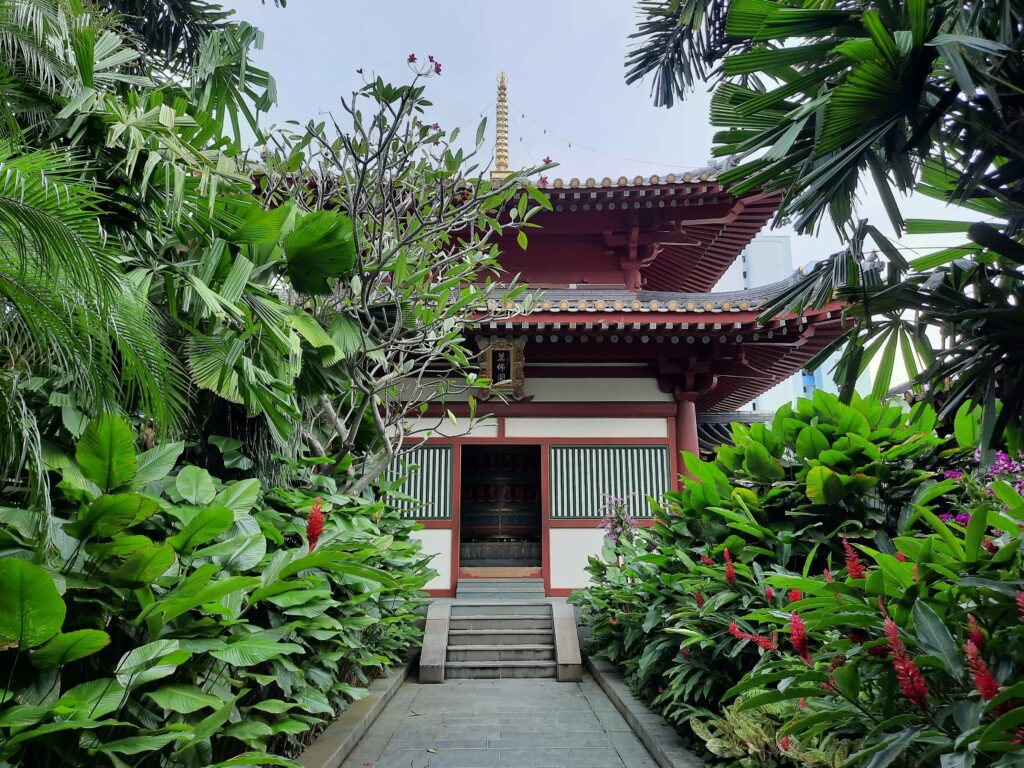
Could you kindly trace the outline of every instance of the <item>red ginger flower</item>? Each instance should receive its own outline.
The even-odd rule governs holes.
[[[972,643],[980,650],[984,648],[985,644],[985,637],[977,622],[976,618],[972,614],[968,614],[967,618],[968,622],[968,640]]]
[[[324,523],[324,517],[321,506],[322,502],[321,497],[317,497],[310,511],[307,520],[306,532],[309,552],[313,551],[317,544],[323,529]]]
[[[924,677],[906,651],[905,645],[899,635],[899,630],[895,622],[890,618],[886,618],[884,623],[885,627],[885,632],[898,682],[903,693],[919,710],[925,710],[928,690]]]
[[[724,558],[726,562],[725,577],[727,583],[732,584],[735,582],[736,576],[736,571],[727,547],[724,551]]]
[[[702,608],[705,604],[705,600],[703,595],[701,591],[696,591],[695,596],[696,604],[698,608]]]
[[[845,553],[845,558],[849,577],[856,579],[864,578],[866,574],[865,569],[857,553],[850,544],[847,539],[843,538],[842,543]]]
[[[729,632],[735,637],[740,640],[748,640],[753,642],[761,648],[769,651],[777,649],[777,644],[771,639],[762,635],[753,634],[744,632],[739,628],[737,622],[733,621],[730,625]]]
[[[1022,620],[1024,620],[1024,591],[1017,591],[1015,597],[1018,609]]]
[[[833,577],[830,570],[825,567],[824,572],[825,583],[833,583]]]
[[[802,599],[802,594],[800,590],[795,589],[791,589],[788,593],[788,598],[789,602],[794,602],[798,601]]]
[[[903,552],[899,551],[896,554],[896,559],[901,562],[905,562],[907,561],[907,557],[906,556]]]
[[[790,641],[794,648],[806,664],[811,665],[812,661],[807,644],[807,634],[805,622],[797,613],[792,613],[790,623]]]
[[[714,565],[714,560],[710,557],[706,555],[701,555],[701,562],[705,565]]]
[[[974,642],[969,640],[965,646],[968,664],[974,678],[976,688],[984,701],[990,701],[1000,692],[1000,684],[990,670],[985,660],[981,655],[979,647]]]
[[[774,596],[774,592],[771,586],[766,586],[764,592],[765,597],[766,601],[771,602]]]

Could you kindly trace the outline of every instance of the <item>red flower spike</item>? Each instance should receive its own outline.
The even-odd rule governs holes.
[[[800,710],[805,711],[807,710],[807,707],[806,698],[802,697],[799,700],[799,706]]]
[[[789,745],[790,737],[787,735],[782,738],[779,742],[779,746],[782,751],[785,752],[789,750]]]
[[[322,502],[321,497],[317,497],[309,512],[307,520],[306,532],[309,552],[313,551],[317,544],[323,529],[324,523],[324,517],[321,506]]]
[[[682,650],[682,654],[685,659],[689,659],[691,657],[691,653],[689,649],[687,648],[683,648]]]
[[[696,604],[698,608],[702,608],[705,604],[705,600],[702,592],[698,591],[695,594],[695,598]]]
[[[800,590],[795,589],[791,589],[788,593],[788,598],[789,602],[794,602],[798,601],[802,599],[802,594]]]
[[[734,584],[736,577],[736,571],[727,547],[724,551],[724,558],[726,562],[725,577],[728,584]]]
[[[797,613],[792,613],[790,623],[790,641],[797,653],[806,664],[810,666],[812,661],[807,644],[807,634],[805,622]]]
[[[991,701],[1000,691],[1000,684],[990,670],[985,660],[981,655],[979,647],[972,641],[968,641],[965,647],[969,667],[974,679],[976,688],[984,701]]]
[[[976,619],[972,614],[968,614],[967,618],[968,622],[968,640],[976,646],[979,651],[985,647],[985,636],[978,624]]]
[[[774,592],[771,586],[766,586],[764,592],[765,597],[766,601],[771,602],[774,596]]]
[[[986,539],[982,541],[982,545],[986,551],[990,554],[998,554],[999,548],[992,539]]]
[[[714,565],[715,561],[711,558],[705,555],[701,555],[701,562],[705,565]]]
[[[843,538],[842,543],[845,553],[845,560],[849,577],[856,579],[865,578],[866,571],[857,553],[850,544],[847,539]]]
[[[1024,620],[1024,591],[1017,591],[1015,597],[1018,609],[1022,620]]]
[[[925,679],[913,660],[908,655],[904,644],[899,635],[899,630],[892,618],[885,618],[885,633],[897,678],[902,692],[918,709],[925,711],[928,691]]]
[[[896,554],[896,559],[901,562],[905,562],[907,561],[907,557],[906,556],[903,552],[899,551]]]
[[[824,572],[825,583],[833,583],[833,577],[830,570],[825,567]]]
[[[753,642],[761,648],[768,651],[777,650],[777,644],[774,639],[760,635],[743,632],[738,626],[737,622],[733,621],[730,625],[729,632],[739,640],[748,640]]]

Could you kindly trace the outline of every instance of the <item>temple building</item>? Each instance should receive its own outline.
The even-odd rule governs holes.
[[[777,210],[779,197],[759,192],[734,197],[718,183],[715,166],[652,177],[553,180],[545,189],[553,208],[535,217],[526,251],[519,247],[512,232],[501,241],[501,264],[510,277],[517,274],[537,296],[533,311],[497,322],[481,321],[472,340],[480,352],[481,370],[503,397],[484,391],[472,429],[449,423],[447,409],[468,417],[468,408],[430,406],[423,418],[433,435],[408,457],[415,470],[403,490],[421,503],[411,514],[424,524],[419,534],[438,574],[429,587],[436,596],[452,595],[459,578],[490,575],[542,577],[547,596],[564,595],[586,584],[586,559],[600,550],[605,533],[599,526],[605,494],[626,499],[635,518],[650,518],[647,499],[679,487],[680,452],[712,447],[739,410],[794,374],[844,330],[839,303],[760,323],[760,310],[788,281],[728,292],[711,290]],[[503,81],[499,88],[496,175],[508,174],[507,121]]]

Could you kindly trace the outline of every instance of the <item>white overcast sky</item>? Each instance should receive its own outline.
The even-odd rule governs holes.
[[[361,85],[360,67],[399,84],[411,76],[405,60],[413,52],[422,60],[430,53],[443,64],[443,76],[430,80],[428,95],[435,105],[431,117],[445,129],[461,126],[472,135],[482,114],[487,114],[492,132],[497,73],[504,70],[509,76],[511,162],[514,167],[540,163],[546,155],[561,165],[548,176],[595,178],[675,173],[703,166],[709,159],[713,131],[708,122],[710,96],[704,87],[673,109],[653,108],[647,84],[626,85],[623,76],[628,37],[636,25],[634,3],[629,0],[436,0],[432,2],[319,0],[290,0],[286,9],[256,0],[230,0],[240,17],[259,27],[265,35],[264,49],[255,55],[258,65],[270,70],[278,84],[278,102],[269,120],[307,120],[338,107],[338,98]],[[794,266],[804,265],[839,248],[839,240],[826,221],[818,235],[792,238]],[[908,201],[903,210],[906,216],[969,218],[924,198]],[[873,194],[866,194],[862,213],[888,232],[884,211]],[[934,246],[959,244],[959,235],[903,241]]]

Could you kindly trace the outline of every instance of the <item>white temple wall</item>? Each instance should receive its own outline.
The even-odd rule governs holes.
[[[557,417],[531,418],[527,417],[508,417],[505,421],[505,433],[506,437],[525,438],[668,438],[668,422],[666,418],[603,418]]]
[[[498,437],[497,420],[493,417],[489,416],[478,418],[472,424],[467,416],[457,417],[455,425],[447,416],[438,417],[428,416],[410,421],[407,427],[407,434],[411,437],[422,437],[429,431],[431,437],[458,437],[493,438]]]
[[[425,555],[433,555],[430,565],[439,574],[425,585],[425,589],[448,590],[451,584],[451,565],[453,530],[445,528],[431,528],[414,531],[411,535],[421,541]]]
[[[525,394],[533,397],[535,402],[672,402],[672,395],[660,391],[654,378],[527,378],[525,384]]]
[[[577,589],[589,585],[589,576],[585,571],[589,557],[600,553],[606,534],[604,530],[596,528],[550,528],[548,543],[550,550],[550,588],[555,589]]]

